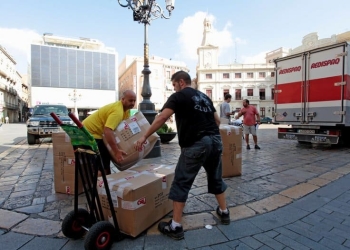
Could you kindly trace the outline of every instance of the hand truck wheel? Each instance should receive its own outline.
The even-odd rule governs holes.
[[[101,250],[110,249],[110,248],[114,241],[115,236],[114,238],[116,232],[114,227],[110,222],[104,221],[100,221],[96,223],[89,229],[89,231],[87,235],[86,234],[84,246],[86,250]]]
[[[90,215],[88,211],[84,209],[80,208],[79,207],[77,213],[74,211],[69,212],[64,219],[62,223],[62,232],[66,237],[74,239],[77,239],[82,237],[86,231],[83,227],[89,228],[91,226]]]

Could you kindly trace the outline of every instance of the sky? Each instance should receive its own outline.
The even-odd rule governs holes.
[[[190,70],[190,76],[195,77],[197,61],[197,49],[201,44],[203,33],[203,22],[205,17],[210,17],[217,44],[220,49],[219,64],[240,63],[265,63],[265,53],[282,47],[287,48],[294,48],[300,46],[303,36],[316,31],[320,39],[329,38],[334,34],[350,31],[349,1],[345,0],[225,0],[218,1],[202,0],[175,0],[175,7],[170,19],[154,19],[148,29],[149,54],[156,56],[184,62]],[[119,5],[118,0],[62,0],[58,1],[48,0],[0,0],[1,17],[0,26],[0,44],[13,56],[17,63],[16,68],[20,74],[27,74],[27,63],[31,41],[44,33],[51,33],[58,36],[74,38],[82,37],[96,39],[104,43],[108,47],[113,47],[118,53],[119,63],[127,55],[143,56],[144,32],[143,24],[133,21],[132,11]],[[156,2],[167,12],[165,8],[165,0]],[[126,0],[119,0],[125,4]]]

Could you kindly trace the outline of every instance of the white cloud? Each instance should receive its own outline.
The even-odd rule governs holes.
[[[265,51],[263,52],[262,52],[258,54],[251,56],[244,56],[243,54],[242,59],[242,60],[244,64],[255,64],[264,63],[266,62],[265,57],[266,57],[266,53],[270,52],[269,51]]]
[[[213,24],[212,29],[214,41],[213,41],[215,45],[219,46],[220,50],[219,49],[220,53],[224,53],[228,49],[234,47],[235,40],[241,42],[242,40],[238,38],[234,40],[232,36],[230,29],[232,25],[228,21],[225,26],[222,30],[218,30],[214,28],[215,24],[215,18],[213,15],[202,12],[198,12],[193,15],[185,18],[179,26],[177,31],[179,35],[179,41],[181,53],[181,57],[192,60],[198,60],[197,52],[197,48],[201,45],[203,37],[203,31],[204,27],[203,23],[205,18],[210,18]]]
[[[21,72],[26,72],[26,66],[27,58],[29,58],[30,50],[30,44],[33,40],[37,40],[41,37],[38,33],[32,30],[24,29],[18,29],[4,28],[0,27],[0,45],[6,48],[7,52],[14,58],[17,63],[17,70]]]

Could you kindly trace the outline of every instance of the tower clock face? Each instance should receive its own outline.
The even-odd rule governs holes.
[[[212,57],[211,56],[211,52],[207,51],[209,52],[205,52],[204,59],[204,65],[205,67],[210,66],[211,66]]]

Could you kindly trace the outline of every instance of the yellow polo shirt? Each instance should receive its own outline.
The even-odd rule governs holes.
[[[88,131],[92,134],[95,139],[102,139],[103,132],[105,126],[113,130],[120,124],[120,122],[130,117],[130,111],[128,110],[124,112],[122,102],[118,101],[113,103],[106,105],[100,108],[100,109],[89,116],[82,122]]]

